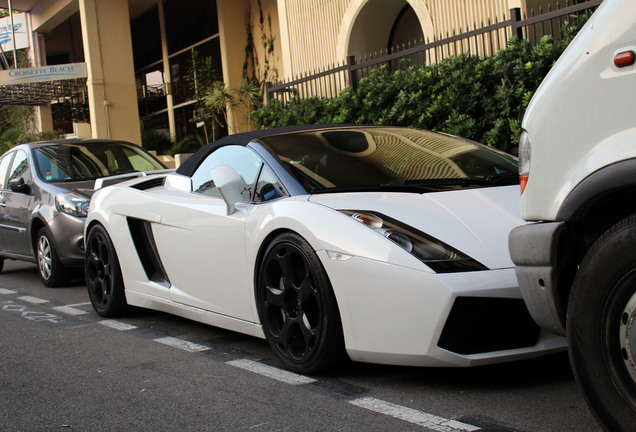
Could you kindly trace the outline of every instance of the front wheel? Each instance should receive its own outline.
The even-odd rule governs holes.
[[[104,227],[100,225],[95,225],[90,230],[87,237],[86,244],[85,276],[89,297],[92,305],[97,314],[104,317],[112,317],[120,315],[127,309],[123,279],[117,255],[111,239]]]
[[[301,237],[292,233],[286,233],[276,237],[266,250],[260,268],[257,297],[263,330],[270,345],[276,355],[287,369],[301,373],[316,373],[328,369],[345,357],[341,322],[334,294],[325,271],[311,246]]]
[[[568,308],[567,333],[570,356],[575,376],[589,406],[604,427],[612,431],[633,431],[636,424],[636,215],[632,215],[612,227],[596,241],[581,264],[573,285]]]
[[[48,287],[58,287],[66,284],[70,281],[70,276],[67,270],[63,266],[58,256],[56,248],[47,229],[43,227],[39,230],[36,242],[36,249],[39,276],[44,285]]]

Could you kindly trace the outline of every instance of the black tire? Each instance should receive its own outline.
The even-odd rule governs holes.
[[[4,258],[0,258],[0,273],[3,269],[4,263]]]
[[[41,280],[46,287],[58,287],[68,284],[70,280],[70,275],[59,259],[54,242],[52,240],[53,238],[45,227],[42,227],[38,233],[36,241],[36,253],[38,268],[38,272]]]
[[[581,264],[573,285],[568,308],[567,325],[568,346],[572,365],[577,382],[591,410],[603,426],[609,431],[633,431],[636,426],[636,230],[636,215],[632,215],[612,227],[595,242]]]
[[[90,230],[87,237],[86,246],[85,274],[87,289],[92,306],[98,315],[105,317],[114,317],[120,315],[126,311],[128,307],[125,296],[125,290],[121,270],[116,252],[111,239],[104,227],[100,225],[95,225]]]
[[[341,321],[335,297],[327,275],[313,249],[302,237],[293,233],[284,233],[275,238],[265,251],[260,267],[257,291],[257,299],[261,321],[267,339],[275,354],[287,369],[304,374],[312,374],[325,371],[333,367],[340,361],[346,359]]]

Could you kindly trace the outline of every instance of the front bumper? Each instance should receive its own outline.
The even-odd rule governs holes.
[[[565,316],[564,309],[559,295],[557,265],[557,249],[559,242],[559,238],[565,227],[565,222],[546,222],[524,225],[520,226],[512,230],[509,236],[509,248],[512,260],[515,264],[515,270],[521,292],[528,308],[535,321],[543,328],[558,335],[565,335]]]
[[[528,314],[519,291],[513,269],[446,274],[437,274],[352,256],[346,261],[331,260],[322,250],[319,255],[331,281],[341,314],[347,352],[352,360],[366,362],[413,366],[474,366],[535,357],[565,348],[565,339],[539,329]]]
[[[55,216],[49,223],[49,228],[52,232],[58,257],[65,267],[83,267],[85,258],[84,241],[84,225],[87,218],[72,216],[64,213],[58,212]]]

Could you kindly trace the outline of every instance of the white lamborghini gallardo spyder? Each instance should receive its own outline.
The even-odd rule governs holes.
[[[565,348],[564,339],[544,332],[533,322],[522,300],[508,252],[507,237],[512,228],[523,223],[520,217],[517,160],[511,156],[458,137],[407,128],[316,125],[259,131],[229,136],[202,148],[174,172],[148,176],[100,189],[92,198],[85,229],[87,289],[95,311],[105,318],[121,314],[131,305],[158,310],[265,339],[286,369],[311,374],[333,366],[347,356],[355,361],[418,366],[470,366],[527,358]]]

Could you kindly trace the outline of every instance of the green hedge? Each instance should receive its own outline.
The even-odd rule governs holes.
[[[576,31],[565,27],[560,41],[546,35],[536,46],[524,40],[511,39],[508,46],[493,57],[484,59],[470,55],[448,58],[437,64],[425,67],[410,66],[402,70],[391,71],[385,66],[371,72],[367,78],[362,79],[356,89],[346,88],[337,98],[323,98],[295,99],[283,105],[279,100],[273,100],[252,114],[253,122],[265,128],[302,124],[338,123],[407,126],[444,132],[461,136],[493,146],[504,151],[515,152],[520,132],[520,125],[523,114],[535,90]]]

